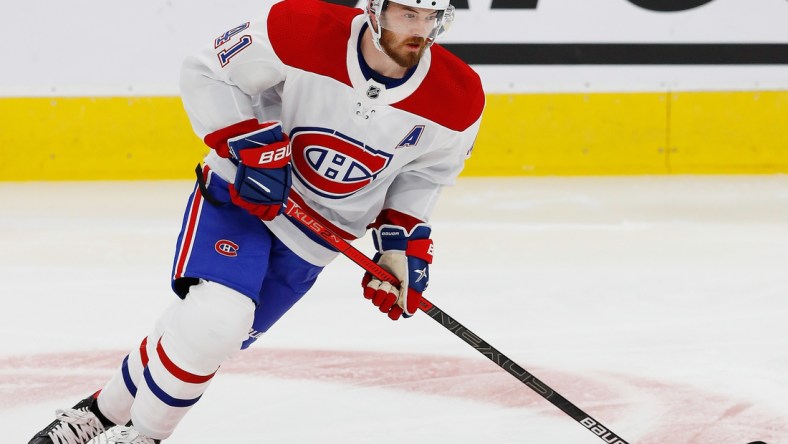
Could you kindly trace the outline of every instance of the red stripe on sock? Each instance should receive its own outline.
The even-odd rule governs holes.
[[[147,337],[145,337],[142,341],[141,345],[140,346],[140,353],[141,361],[143,368],[147,366],[149,359],[147,352]]]
[[[182,369],[172,362],[166,354],[162,346],[160,338],[157,345],[157,353],[159,358],[167,371],[177,378],[187,383],[200,384],[209,381],[214,376],[216,372],[204,376],[193,374]]]

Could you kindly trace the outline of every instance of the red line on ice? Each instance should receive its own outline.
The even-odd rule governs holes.
[[[248,375],[274,379],[297,379],[396,390],[464,399],[511,408],[523,408],[554,416],[565,415],[494,364],[482,358],[476,359],[426,355],[324,350],[281,350],[252,349],[242,352],[218,371],[219,377],[226,374]],[[560,372],[550,369],[528,368],[533,374],[590,414],[627,438],[619,423],[644,421],[637,413],[644,409],[658,413],[645,428],[647,432],[634,441],[642,444],[731,442],[736,439],[774,441],[788,437],[788,419],[785,415],[691,387],[619,375]],[[0,411],[54,398],[72,397],[76,400],[100,388],[119,366],[125,353],[118,351],[51,353],[0,358]]]

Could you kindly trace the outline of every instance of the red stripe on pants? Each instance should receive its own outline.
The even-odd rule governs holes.
[[[193,200],[191,206],[187,223],[185,229],[182,243],[177,261],[177,265],[175,269],[174,279],[182,278],[185,271],[187,259],[190,253],[196,230],[197,222],[201,207],[203,203],[203,198],[199,189],[196,186]],[[206,165],[203,169],[203,176],[207,177],[209,169]]]

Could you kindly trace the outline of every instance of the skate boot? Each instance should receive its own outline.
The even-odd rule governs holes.
[[[95,395],[91,395],[78,403],[71,409],[56,411],[56,420],[34,436],[28,444],[84,444],[100,434],[106,429],[115,425],[100,413],[97,406]]]
[[[133,426],[116,426],[106,432],[106,444],[160,444],[161,441],[146,437],[138,432]]]

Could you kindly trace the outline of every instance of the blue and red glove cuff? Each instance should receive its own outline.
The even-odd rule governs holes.
[[[204,143],[216,151],[218,155],[224,158],[230,158],[228,143],[228,139],[244,134],[250,133],[262,128],[262,125],[255,119],[249,119],[220,129],[206,135],[203,139]]]
[[[257,130],[228,139],[227,143],[230,156],[243,164],[251,167],[272,169],[281,168],[289,164],[291,153],[290,138],[284,133],[280,122],[265,122]]]
[[[432,255],[433,251],[432,242],[430,238],[431,231],[431,227],[423,222],[414,226],[409,233],[404,227],[388,224],[384,224],[378,227],[372,229],[372,236],[374,245],[377,251],[381,252],[394,251],[401,251],[408,255],[415,255],[430,263],[432,262]]]
[[[288,136],[283,132],[281,122],[273,121],[260,123],[255,119],[249,119],[212,132],[204,137],[204,142],[222,157],[234,159],[249,166],[257,167],[278,168],[289,162],[290,152]],[[265,160],[260,151],[271,152]],[[268,145],[277,145],[272,148]],[[277,151],[278,147],[283,149]]]

